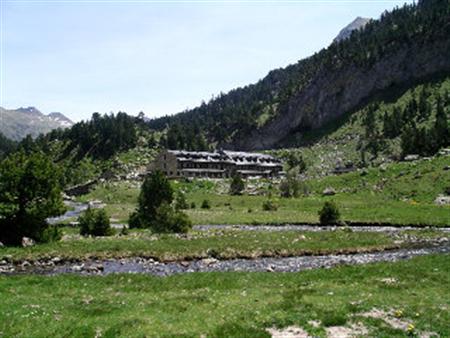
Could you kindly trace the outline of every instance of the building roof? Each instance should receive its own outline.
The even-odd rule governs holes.
[[[182,172],[193,173],[197,172],[198,173],[224,173],[225,171],[226,170],[219,169],[201,168],[188,168],[190,169],[185,169],[179,170]]]
[[[253,175],[257,176],[263,174],[271,174],[271,171],[269,170],[260,171],[256,170],[237,170],[237,173],[248,175]]]
[[[198,161],[202,160],[204,161],[213,162],[217,161],[218,162],[228,161],[239,162],[248,162],[244,164],[260,163],[264,163],[265,161],[272,162],[281,162],[276,158],[267,154],[230,151],[223,150],[212,152],[198,152],[179,150],[168,150],[168,152],[175,155],[179,160],[184,161],[188,161],[194,159]]]

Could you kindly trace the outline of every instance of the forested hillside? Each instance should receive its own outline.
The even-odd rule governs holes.
[[[400,160],[406,156],[413,154],[425,157],[434,155],[437,151],[450,145],[450,77],[428,82],[413,87],[400,93],[393,93],[394,98],[389,99],[385,97],[374,98],[373,102],[335,122],[325,125],[319,132],[315,131],[293,134],[283,142],[295,147],[288,149],[272,150],[274,154],[286,159],[293,157],[298,158],[302,157],[306,163],[307,172],[308,176],[326,176],[337,167],[344,167],[348,165],[357,168],[362,168]]]
[[[1,137],[0,157],[18,148],[26,152],[43,151],[63,168],[65,186],[81,183],[109,172],[128,174],[146,166],[160,148],[195,150],[206,150],[216,148],[260,149],[297,148],[296,152],[306,159],[308,172],[313,175],[326,175],[335,167],[349,162],[358,167],[398,160],[409,154],[430,156],[450,144],[450,79],[450,6],[448,1],[421,1],[418,5],[408,5],[385,14],[377,21],[369,21],[363,30],[356,30],[348,38],[335,43],[311,57],[283,69],[274,70],[258,83],[223,94],[193,110],[172,116],[146,121],[142,115],[136,118],[120,112],[115,115],[101,115],[95,112],[89,121],[82,121],[65,130],[57,129],[36,138],[27,137],[18,144]],[[278,151],[278,155],[284,157],[287,151]],[[385,73],[390,69],[394,74]]]
[[[65,186],[84,182],[93,178],[98,178],[101,174],[115,166],[119,165],[117,161],[118,156],[127,156],[127,151],[134,151],[133,157],[138,159],[146,157],[144,153],[156,145],[154,138],[154,133],[150,133],[142,118],[130,116],[120,111],[118,114],[102,115],[94,113],[89,121],[82,121],[65,130],[57,129],[46,134],[42,134],[34,139],[29,135],[14,147],[27,153],[41,152],[48,155],[62,168]]]
[[[273,70],[263,79],[255,84],[233,90],[226,94],[222,94],[194,109],[176,115],[150,120],[150,127],[160,131],[169,128],[169,134],[196,134],[192,131],[197,128],[204,132],[208,141],[216,145],[230,148],[249,149],[267,149],[279,146],[291,134],[320,128],[331,121],[339,120],[344,114],[354,110],[370,101],[373,95],[385,91],[391,92],[393,88],[409,87],[414,84],[428,79],[438,73],[442,75],[450,73],[450,3],[446,0],[426,0],[413,5],[406,5],[389,13],[384,13],[379,20],[372,20],[361,30],[354,31],[348,39],[335,42],[325,49],[306,59],[282,69]],[[174,143],[171,147],[180,148],[182,144]]]

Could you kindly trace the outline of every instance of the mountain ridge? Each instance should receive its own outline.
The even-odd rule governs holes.
[[[29,107],[22,107],[15,109],[7,109],[0,106],[0,115],[2,123],[0,125],[0,132],[6,137],[15,141],[19,141],[28,135],[35,137],[42,133],[44,134],[49,132],[54,129],[71,127],[74,124],[71,120],[61,113],[55,112],[45,115],[36,108],[31,106]]]
[[[398,86],[403,86],[437,74],[444,75],[450,73],[450,5],[447,1],[429,0],[410,5],[406,4],[402,7],[383,14],[379,20],[370,20],[362,30],[356,30],[346,39],[333,43],[312,56],[287,67],[273,70],[259,82],[235,89],[193,109],[175,115],[154,119],[149,123],[150,127],[160,131],[169,130],[178,125],[186,135],[187,129],[200,129],[205,133],[208,140],[216,146],[228,149],[256,150],[269,149],[275,147],[290,134],[319,128],[327,123],[340,118],[377,93]]]
[[[341,41],[349,38],[353,31],[358,30],[363,28],[369,23],[371,19],[369,18],[365,18],[358,16],[355,20],[342,29],[333,41],[334,42],[339,42]]]

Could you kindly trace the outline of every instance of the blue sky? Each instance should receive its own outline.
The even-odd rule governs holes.
[[[141,1],[71,1],[2,0],[2,41],[1,106],[12,109],[22,106],[34,106],[46,113],[60,111],[75,121],[88,118],[95,111],[103,113],[123,111],[133,114],[143,111],[149,117],[176,113],[210,99],[212,95],[255,82],[266,75],[271,69],[283,67],[310,55],[328,45],[341,29],[358,16],[378,18],[383,11],[405,3],[405,1],[260,1],[194,1],[147,2]]]

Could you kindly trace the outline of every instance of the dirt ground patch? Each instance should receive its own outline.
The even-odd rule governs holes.
[[[377,309],[373,309],[369,311],[364,313],[358,314],[358,315],[363,317],[370,318],[380,319],[382,320],[392,327],[403,331],[407,331],[410,326],[411,328],[412,322],[412,321],[402,318],[398,318],[398,316],[396,316],[391,312],[387,312],[383,310]]]
[[[398,310],[396,311],[392,310],[388,312],[383,310],[374,308],[367,312],[361,313],[357,315],[362,317],[380,319],[393,328],[411,333],[415,332],[416,335],[421,338],[425,338],[440,337],[437,333],[433,332],[423,331],[416,331],[415,327],[412,320],[404,318],[401,318],[403,312]]]
[[[272,338],[312,338],[305,330],[299,327],[291,326],[290,327],[284,328],[283,329],[271,328],[266,329],[267,332],[271,334]]]
[[[366,327],[361,323],[354,323],[349,326],[350,327],[342,326],[338,326],[328,327],[325,329],[327,334],[327,337],[332,338],[338,337],[341,338],[353,338],[358,337],[365,336],[369,333]]]

